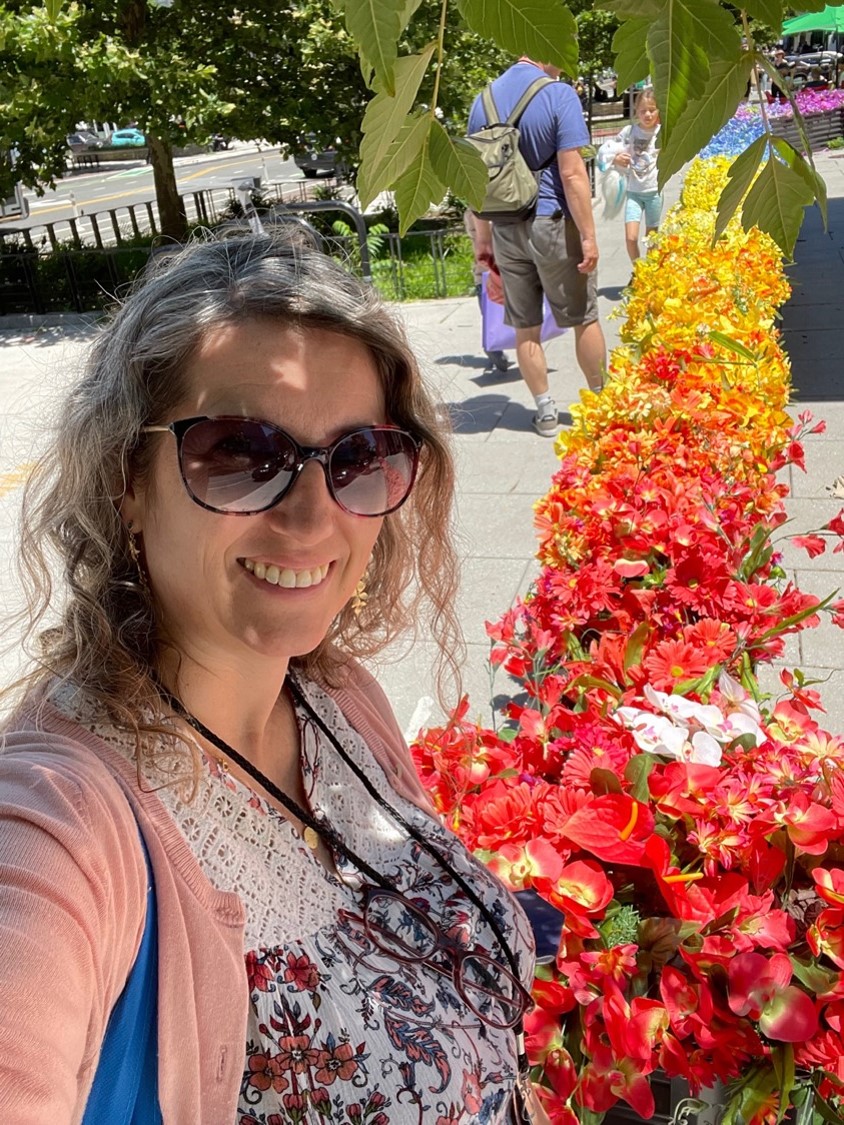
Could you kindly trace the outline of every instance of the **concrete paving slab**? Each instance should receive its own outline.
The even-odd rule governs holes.
[[[465,557],[472,557],[530,560],[535,552],[535,540],[532,508],[522,495],[491,492],[484,494],[462,495],[458,496],[456,526],[462,541]],[[496,608],[494,604],[487,608],[487,615],[495,615]],[[497,593],[491,589],[491,601],[497,602]]]
[[[802,472],[797,466],[793,466],[791,477],[791,492],[793,497],[827,500],[833,500],[830,491],[836,480],[844,474],[844,434],[840,430],[838,434],[818,435],[804,442],[806,471]],[[844,495],[839,501],[844,508]]]
[[[485,622],[499,617],[511,606],[523,586],[524,576],[531,566],[523,557],[503,558],[496,556],[464,558],[461,565],[461,581],[457,604],[459,620],[464,623],[465,642],[482,646],[490,644],[485,627]]]

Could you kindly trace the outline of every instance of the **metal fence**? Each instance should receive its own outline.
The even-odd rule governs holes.
[[[0,239],[0,314],[83,312],[105,309],[122,296],[153,255],[169,252],[168,244],[151,245],[140,224],[137,206],[129,225],[134,237],[125,235],[119,217],[109,212],[84,217],[101,236],[92,246],[83,244],[81,220],[76,220],[69,239],[60,237],[53,224],[53,237],[31,231],[28,238]],[[342,200],[278,202],[252,215],[267,227],[278,223],[307,222],[325,250],[375,285],[387,298],[396,300],[461,295],[473,292],[471,244],[462,228],[440,228],[405,235],[368,232],[362,215]],[[202,225],[225,224],[232,201],[224,191],[217,200],[211,192],[200,192]],[[231,218],[231,229],[243,229],[251,217]],[[108,229],[114,235],[110,243],[101,235]],[[338,231],[332,228],[338,216],[341,220]]]

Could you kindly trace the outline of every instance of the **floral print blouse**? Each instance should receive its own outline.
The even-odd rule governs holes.
[[[214,887],[239,894],[246,908],[245,964],[251,1001],[236,1125],[490,1125],[507,1122],[517,1067],[515,1033],[485,1024],[461,999],[450,972],[394,960],[372,943],[363,924],[363,879],[351,863],[335,853],[336,875],[321,864],[291,823],[211,758],[193,794],[172,785],[157,790]],[[297,707],[305,790],[311,809],[322,812],[346,846],[388,879],[452,940],[507,964],[490,926],[458,885],[392,815],[382,809],[301,707]],[[494,916],[516,956],[524,986],[532,982],[533,942],[529,924],[515,900],[457,839],[430,816],[396,794],[369,749],[332,700],[313,683],[299,681],[300,692],[382,796],[442,854]],[[96,726],[97,733],[131,757],[133,741],[105,724]]]

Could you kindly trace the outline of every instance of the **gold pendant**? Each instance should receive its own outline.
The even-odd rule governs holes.
[[[316,831],[311,826],[306,826],[303,830],[303,838],[304,842],[309,849],[313,851],[317,849],[319,842],[319,837]]]

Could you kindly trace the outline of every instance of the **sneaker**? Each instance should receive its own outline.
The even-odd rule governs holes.
[[[539,435],[545,437],[552,438],[556,437],[560,430],[560,426],[556,404],[552,399],[548,402],[543,404],[543,413],[534,415],[532,422],[534,428]]]
[[[510,366],[510,361],[503,351],[497,351],[489,353],[489,359],[491,366],[500,372],[506,372]]]

